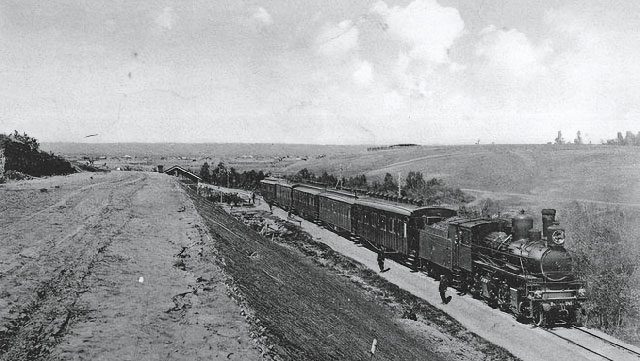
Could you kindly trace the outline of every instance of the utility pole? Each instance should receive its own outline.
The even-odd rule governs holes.
[[[401,197],[401,172],[398,172],[398,197]]]

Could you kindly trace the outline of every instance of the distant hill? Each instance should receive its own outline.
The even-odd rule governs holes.
[[[421,171],[426,179],[436,177],[444,179],[447,185],[468,189],[524,194],[546,199],[583,199],[607,202],[640,203],[640,149],[633,147],[609,147],[598,145],[467,145],[463,146],[425,146],[374,152],[361,151],[350,154],[338,154],[291,165],[284,170],[288,173],[294,173],[304,167],[317,174],[324,171],[345,176],[365,174],[369,180],[381,180],[388,171],[395,177],[399,171],[405,176],[410,171]]]
[[[285,155],[312,156],[318,156],[323,154],[350,153],[365,150],[367,146],[350,146],[283,144],[253,144],[231,143],[121,143],[41,143],[41,149],[67,155],[108,156],[117,156],[122,157],[126,155],[134,157],[163,157],[179,156],[200,158],[205,157],[239,157],[244,155],[281,156]]]

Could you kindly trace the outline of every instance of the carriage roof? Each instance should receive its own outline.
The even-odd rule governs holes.
[[[355,203],[362,206],[407,216],[418,216],[427,215],[445,217],[449,217],[456,214],[456,211],[445,207],[429,206],[419,206],[411,204],[394,202],[387,200],[372,198],[369,197],[365,198],[357,199]],[[433,214],[435,210],[435,214]]]
[[[356,202],[357,198],[354,194],[335,190],[326,190],[320,194],[321,197],[345,203],[352,205]]]
[[[297,185],[293,185],[293,190],[313,195],[317,195],[325,191],[323,190],[325,189],[319,187],[306,185],[302,184],[295,184]]]

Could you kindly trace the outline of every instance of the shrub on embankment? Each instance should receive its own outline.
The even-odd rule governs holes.
[[[640,249],[633,239],[635,231],[630,229],[635,217],[631,215],[631,211],[612,206],[599,206],[574,202],[566,208],[564,220],[567,227],[568,240],[567,247],[572,253],[574,260],[574,268],[577,275],[586,285],[588,300],[584,305],[586,326],[598,328],[632,343],[640,344],[640,268],[636,265]]]
[[[39,144],[37,140],[25,134],[21,135],[16,131],[10,135],[0,134],[0,179],[5,177],[6,173],[13,173],[17,172],[35,177],[67,174],[74,173],[74,169],[68,161],[59,156],[39,150]]]

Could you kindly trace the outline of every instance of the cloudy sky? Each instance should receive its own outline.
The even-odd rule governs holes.
[[[335,144],[377,144],[407,142],[426,144],[471,143],[539,143],[553,140],[558,130],[570,141],[580,129],[585,139],[595,142],[615,136],[617,131],[640,130],[640,1],[510,1],[424,0],[402,1],[274,0],[118,1],[0,0],[0,132],[23,131],[43,141],[142,142],[275,142]]]

